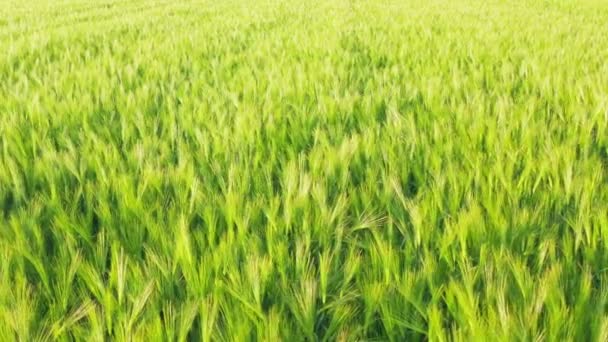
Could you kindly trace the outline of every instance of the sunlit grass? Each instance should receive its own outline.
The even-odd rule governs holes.
[[[0,340],[286,340],[402,340],[463,341],[541,340],[608,341],[608,5],[601,1],[340,1],[158,1],[10,0],[0,4]]]

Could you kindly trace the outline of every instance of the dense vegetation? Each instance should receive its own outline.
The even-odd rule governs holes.
[[[486,340],[608,341],[608,5],[603,1],[462,0],[400,1],[314,1],[1,0],[0,9],[0,340],[288,340]]]

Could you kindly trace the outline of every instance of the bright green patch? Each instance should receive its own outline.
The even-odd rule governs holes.
[[[608,6],[602,1],[447,1],[163,1],[8,0],[0,8],[0,340],[254,340],[461,340],[465,341],[538,340],[608,341]]]

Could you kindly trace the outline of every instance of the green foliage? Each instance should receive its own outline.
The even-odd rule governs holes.
[[[462,341],[543,340],[608,341],[608,7],[601,1],[471,1],[236,1],[8,0],[0,5],[0,340],[104,340],[301,341],[401,340]]]

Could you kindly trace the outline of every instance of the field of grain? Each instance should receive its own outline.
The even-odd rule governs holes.
[[[597,0],[533,0],[319,1],[0,0],[0,341],[26,341],[336,341],[378,340],[403,341],[608,341],[608,2]]]

